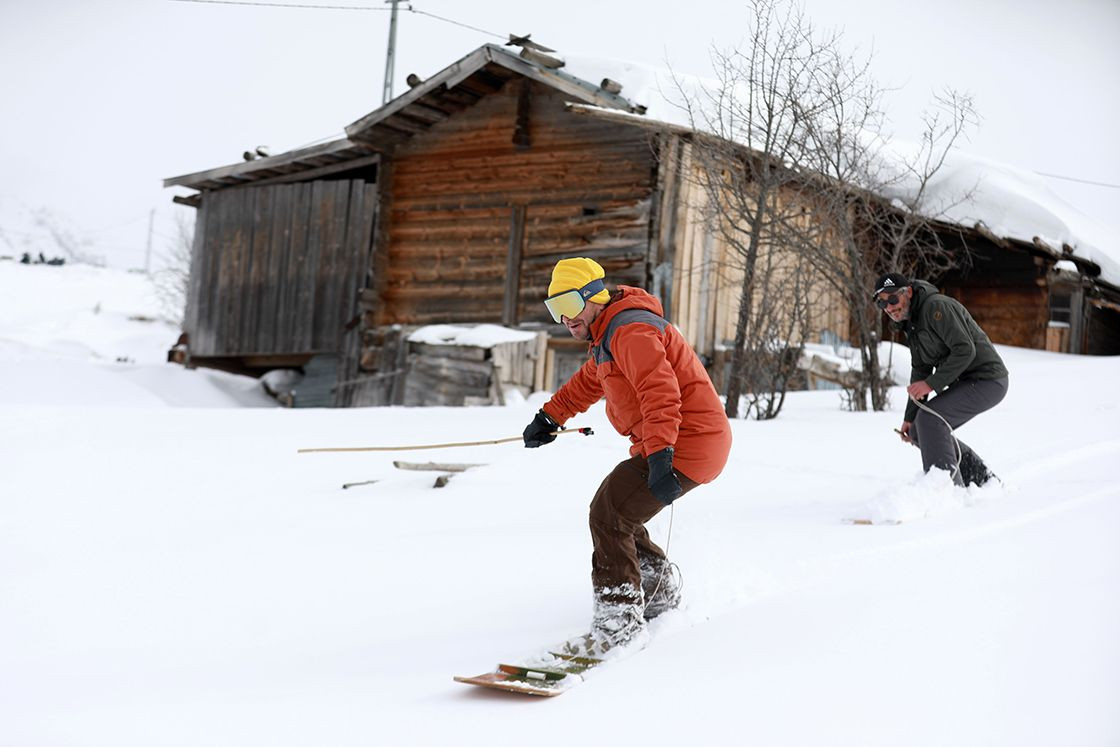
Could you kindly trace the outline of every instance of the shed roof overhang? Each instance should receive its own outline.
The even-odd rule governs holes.
[[[325,143],[253,160],[166,179],[162,182],[164,187],[181,186],[204,191],[249,184],[260,185],[305,180],[341,171],[359,168],[376,163],[380,156],[369,144],[352,142],[348,139],[339,139]]]

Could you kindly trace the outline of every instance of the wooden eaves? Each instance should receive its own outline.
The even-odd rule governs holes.
[[[166,179],[162,182],[164,187],[182,186],[200,190],[210,190],[252,183],[256,185],[273,184],[315,178],[339,171],[359,168],[376,163],[379,156],[368,144],[352,142],[348,139],[339,139],[330,142],[257,159]]]

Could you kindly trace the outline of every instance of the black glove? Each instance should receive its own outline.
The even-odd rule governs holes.
[[[673,447],[667,447],[650,455],[647,459],[649,469],[648,480],[648,487],[655,497],[667,506],[682,494],[682,487],[672,468],[674,451]]]
[[[541,409],[535,416],[533,420],[523,431],[523,436],[525,447],[530,448],[536,448],[542,445],[550,443],[556,439],[555,431],[561,430],[560,426],[547,414]]]

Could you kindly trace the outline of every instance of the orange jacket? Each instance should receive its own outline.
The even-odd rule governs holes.
[[[619,292],[590,325],[592,340],[589,359],[544,405],[545,412],[561,425],[605,396],[607,417],[618,432],[632,440],[631,456],[651,454],[671,445],[675,449],[674,468],[697,483],[708,483],[717,477],[726,464],[732,440],[729,423],[711,380],[692,348],[672,325],[664,319],[661,301],[644,290],[619,285]]]

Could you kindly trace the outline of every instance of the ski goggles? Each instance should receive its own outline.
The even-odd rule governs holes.
[[[876,298],[875,303],[879,309],[885,310],[889,306],[893,306],[898,304],[901,298],[896,294],[892,294],[884,298]]]
[[[543,302],[556,323],[562,323],[562,317],[573,318],[583,311],[586,306],[587,299],[605,290],[603,279],[596,279],[581,288],[565,291],[549,297]]]

